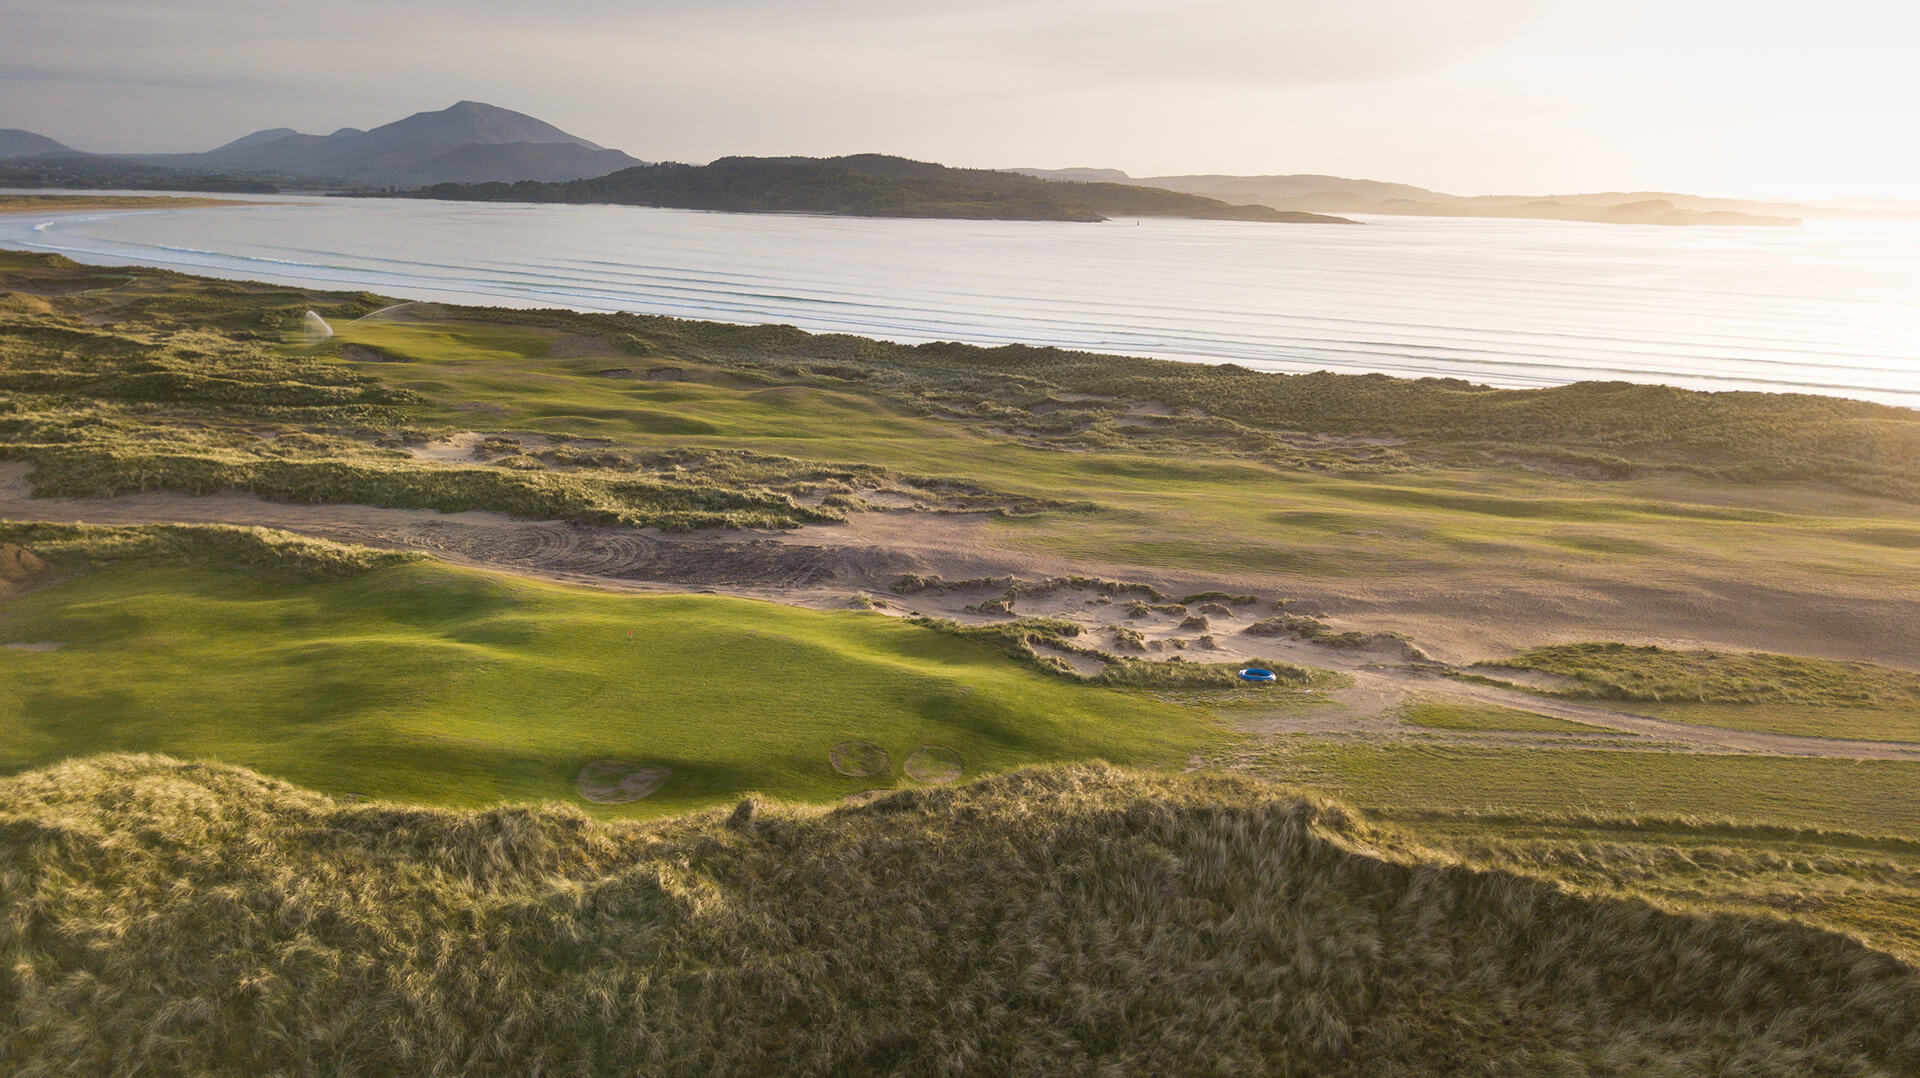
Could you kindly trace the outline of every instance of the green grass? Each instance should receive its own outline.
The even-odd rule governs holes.
[[[1893,1074],[1920,1057],[1920,983],[1912,966],[1850,938],[1778,917],[1564,887],[1525,867],[1465,865],[1343,808],[1242,779],[1141,775],[1082,765],[1031,770],[961,788],[906,792],[830,811],[758,801],[670,822],[606,825],[563,806],[464,812],[342,803],[241,770],[146,757],[104,757],[1,780],[0,953],[8,979],[0,1010],[9,1070],[30,1078],[58,1073],[885,1074],[1169,1073],[1360,1076],[1418,1074]]]
[[[825,800],[900,781],[897,764],[922,743],[952,747],[973,775],[1045,760],[1100,758],[1138,764],[1177,762],[1213,734],[1201,713],[1137,694],[1078,685],[1019,666],[995,648],[873,614],[812,612],[760,602],[703,596],[623,596],[545,585],[425,563],[397,565],[336,579],[110,564],[9,603],[0,642],[65,644],[58,652],[0,651],[0,768],[12,771],[100,751],[158,752],[237,763],[329,791],[444,805],[575,798],[572,782],[582,764],[604,758],[666,764],[675,774],[653,798],[606,813],[656,813],[724,801],[752,789],[790,798]],[[893,774],[857,781],[831,772],[827,750],[853,738],[879,743],[896,761]]]
[[[1588,812],[1605,816],[1712,817],[1920,838],[1920,762],[1716,755],[1694,753],[1525,748],[1521,749],[1336,744],[1303,740],[1279,749],[1260,765],[1264,773],[1329,791],[1364,806],[1542,813]]]
[[[1860,740],[1920,743],[1920,706],[1849,707],[1806,704],[1737,704],[1677,702],[1642,702],[1632,705],[1635,712],[1679,722],[1767,733]]]
[[[1573,733],[1591,734],[1616,733],[1573,721],[1475,701],[1429,696],[1414,699],[1404,706],[1401,713],[1403,721],[1416,726],[1440,729],[1467,731]]]

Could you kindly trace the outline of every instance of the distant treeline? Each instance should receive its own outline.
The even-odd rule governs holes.
[[[821,213],[856,216],[1079,221],[1100,221],[1116,216],[1162,216],[1253,221],[1347,223],[1341,218],[1248,205],[1234,205],[1207,197],[1114,183],[1053,183],[1013,173],[979,169],[959,169],[883,155],[869,154],[835,158],[724,158],[704,166],[667,163],[630,168],[595,178],[553,183],[532,181],[434,185],[413,193],[432,199],[553,203],[607,203],[737,212]]]
[[[29,188],[115,189],[274,194],[281,189],[276,183],[262,179],[193,172],[132,162],[121,159],[81,155],[63,156],[45,155],[27,159],[0,163],[0,186]]]

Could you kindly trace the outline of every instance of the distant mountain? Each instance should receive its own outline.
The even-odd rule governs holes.
[[[1098,173],[1111,182],[1141,184],[1220,198],[1234,198],[1262,201],[1332,192],[1375,200],[1433,196],[1434,192],[1410,185],[1318,175],[1252,176],[1220,175],[1193,175],[1134,178],[1119,170],[1074,168],[1061,170],[1017,169],[1013,171],[1043,179],[1075,181],[1092,178],[1087,174]]]
[[[1796,204],[1747,202],[1665,193],[1611,193],[1559,196],[1455,196],[1405,184],[1319,175],[1182,175],[1134,179],[1122,173],[1123,181],[1223,199],[1252,202],[1284,210],[1344,214],[1379,214],[1523,218],[1609,223],[1680,225],[1797,225],[1802,217],[1844,214]],[[1020,169],[1021,174],[1056,182],[1078,180],[1088,173],[1108,170],[1075,169],[1052,170]]]
[[[619,151],[610,150],[530,116],[478,102],[463,101],[441,111],[419,113],[373,129],[342,128],[328,135],[304,134],[285,127],[258,131],[203,153],[128,156],[123,159],[140,165],[206,173],[331,181],[362,185],[405,187],[444,182],[478,182],[523,180],[560,181],[604,174],[643,163]]]
[[[1063,182],[1111,182],[1128,184],[1137,183],[1123,170],[1104,168],[1079,168],[1045,169],[1013,168],[1006,171],[1041,179]]]
[[[28,157],[44,154],[71,154],[77,152],[63,144],[48,137],[31,132],[15,129],[0,129],[0,159]]]
[[[425,197],[452,200],[609,203],[740,212],[824,213],[850,216],[1095,221],[1112,216],[1164,216],[1298,223],[1353,223],[1340,218],[1243,205],[1155,188],[1108,183],[1051,183],[1010,172],[955,168],[886,155],[867,154],[832,158],[723,158],[705,166],[662,164],[629,168],[596,178],[557,183],[436,184],[415,193]]]
[[[211,152],[215,154],[246,149],[271,143],[299,135],[295,129],[284,127],[261,130],[242,137],[224,145]]]

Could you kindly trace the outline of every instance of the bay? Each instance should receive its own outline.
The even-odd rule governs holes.
[[[1507,387],[1614,379],[1700,388],[1811,392],[1920,407],[1920,225],[1820,222],[1797,228],[1619,226],[1520,220],[1371,217],[1361,227],[1151,219],[1100,224],[879,219],[729,214],[642,208],[279,197],[239,207],[0,216],[0,246],[61,253],[87,263],[157,266],[222,277],[373,291],[404,299],[661,314],[744,323],[776,323],[904,341],[1037,344],[1294,372],[1320,370],[1452,377]]]

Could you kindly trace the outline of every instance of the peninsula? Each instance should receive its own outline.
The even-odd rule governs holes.
[[[668,163],[627,168],[601,177],[558,182],[441,183],[410,193],[432,199],[558,203],[604,203],[735,212],[810,213],[854,216],[1073,221],[1096,222],[1115,217],[1155,216],[1285,223],[1355,224],[1342,217],[1256,205],[1238,205],[1205,196],[1119,183],[1054,183],[1010,172],[955,168],[878,153],[826,158],[790,157],[775,158],[727,157],[703,166]]]

